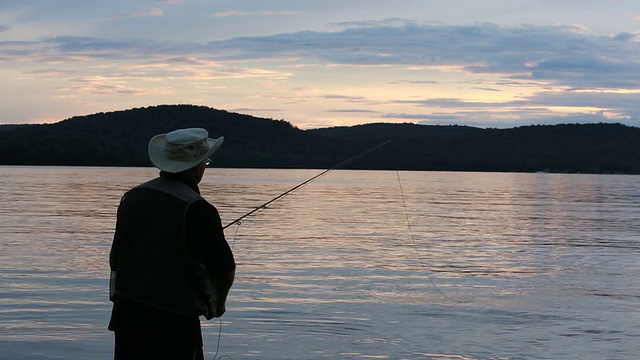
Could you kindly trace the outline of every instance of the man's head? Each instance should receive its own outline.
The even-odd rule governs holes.
[[[199,128],[188,128],[175,130],[166,134],[160,134],[153,137],[150,141],[148,147],[148,151],[149,157],[154,166],[163,171],[170,173],[178,173],[195,168],[202,168],[201,171],[203,173],[209,158],[221,145],[224,139],[223,137],[216,139],[208,138],[208,133],[205,129]]]

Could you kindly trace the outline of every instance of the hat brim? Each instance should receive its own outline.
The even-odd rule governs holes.
[[[166,144],[166,134],[161,134],[153,137],[150,141],[148,147],[148,154],[150,160],[154,166],[163,171],[171,173],[178,173],[196,166],[210,157],[223,143],[224,137],[216,138],[218,139],[207,138],[209,150],[204,154],[202,156],[189,161],[182,161],[172,160],[165,157],[164,152]]]

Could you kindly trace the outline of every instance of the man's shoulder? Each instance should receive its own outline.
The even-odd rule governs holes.
[[[190,203],[194,203],[204,199],[198,193],[183,182],[176,179],[160,176],[137,186],[130,191],[137,189],[150,189],[164,193],[180,199]]]
[[[216,207],[205,199],[201,197],[201,199],[194,202],[189,206],[190,211],[199,212],[205,214],[213,214],[218,215],[218,211]]]

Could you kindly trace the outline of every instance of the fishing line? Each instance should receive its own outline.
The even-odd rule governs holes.
[[[239,229],[243,222],[239,221],[235,224],[237,224],[233,238],[231,242],[231,250],[233,251],[236,240],[238,235]]]
[[[399,172],[400,171],[396,170],[397,177],[405,216],[409,234],[412,240],[414,249],[416,251],[417,257],[421,265],[426,269],[430,271],[429,267],[426,265],[417,249],[417,243],[414,235],[409,217],[402,183]],[[425,273],[428,279],[435,290],[441,295],[445,298],[453,302],[458,303],[464,303],[464,301],[460,301],[452,298],[443,293],[437,286],[433,280],[429,273]]]
[[[389,143],[392,140],[388,140],[360,153],[331,167],[295,186],[290,189],[266,202],[261,205],[256,207],[247,213],[241,216],[223,227],[223,230],[232,225],[241,221],[245,218],[255,213],[260,210],[264,209],[270,204],[286,196],[304,186],[330,172],[334,170],[344,166],[351,162],[356,160],[372,152]]]
[[[238,233],[242,220],[252,215],[260,210],[268,208],[267,206],[297,190],[328,173],[360,158],[363,157],[389,143],[392,140],[388,140],[360,153],[329,168],[314,176],[288,190],[283,193],[260,205],[221,228],[224,230],[234,224],[237,224],[234,236],[232,240],[231,248],[232,250],[238,235]],[[212,360],[227,358],[233,360],[232,356],[224,355],[219,358],[217,358],[220,347],[223,323],[222,322],[222,318],[220,318],[219,333],[218,333],[216,349]]]
[[[221,316],[219,319],[219,333],[217,338],[217,342],[216,349],[213,356],[213,360],[217,360],[216,359],[220,360],[224,358],[229,358],[227,359],[233,360],[232,356],[227,355],[223,355],[218,358],[218,354],[220,347],[221,337],[223,324]]]
[[[218,358],[218,354],[220,349],[221,338],[223,327],[223,321],[221,316],[219,319],[219,329],[217,338],[217,342],[216,349],[214,353],[213,360],[220,360],[226,358],[231,359],[229,360],[234,360],[231,356],[227,355],[223,355]],[[235,223],[237,224],[236,229],[233,238],[231,242],[231,249],[233,252],[233,247],[237,238],[239,229],[243,222],[239,221]]]

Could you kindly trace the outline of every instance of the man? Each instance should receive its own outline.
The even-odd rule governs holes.
[[[226,311],[225,302],[235,276],[235,262],[230,248],[224,236],[220,217],[215,207],[200,196],[198,187],[210,157],[222,144],[224,138],[210,139],[205,128],[180,129],[153,137],[148,146],[149,159],[160,171],[159,177],[131,189],[124,195],[118,208],[116,228],[110,255],[111,280],[110,299],[114,303],[109,328],[115,335],[115,359],[204,359],[199,315],[209,319],[222,316]]]

